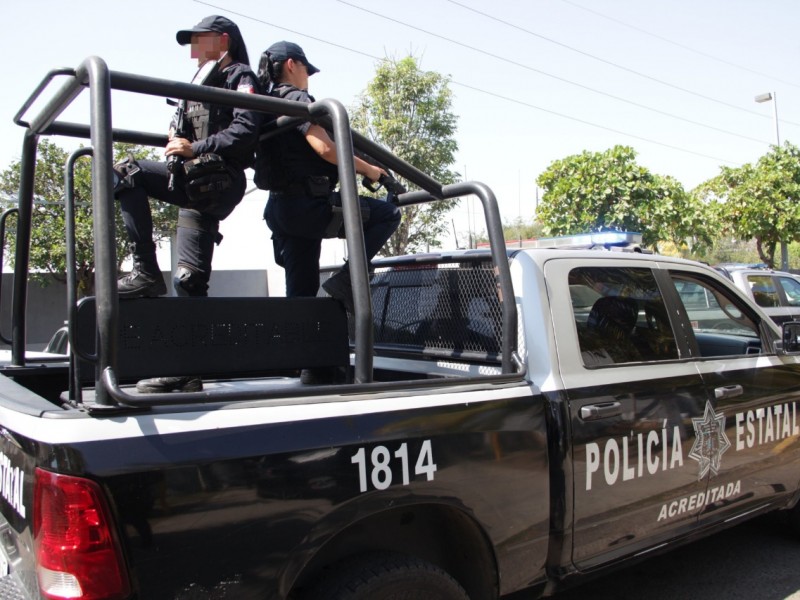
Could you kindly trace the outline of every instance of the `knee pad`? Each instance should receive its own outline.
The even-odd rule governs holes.
[[[185,266],[178,266],[175,274],[173,278],[173,286],[178,296],[185,296],[203,297],[207,296],[208,284],[204,275]]]
[[[133,157],[129,155],[129,156],[112,166],[114,183],[113,192],[116,197],[122,190],[134,188],[135,184],[134,176],[142,170]]]

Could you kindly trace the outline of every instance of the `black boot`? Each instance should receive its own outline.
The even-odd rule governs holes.
[[[301,369],[300,380],[303,385],[321,385],[341,383],[346,383],[347,374],[343,369],[334,367],[319,367],[313,368]]]
[[[327,279],[322,285],[323,290],[331,297],[341,302],[348,313],[355,314],[353,295],[349,270],[343,269],[338,272]]]
[[[159,297],[166,294],[167,288],[155,257],[155,248],[153,244],[152,250],[148,248],[146,252],[140,252],[138,248],[134,247],[132,272],[118,279],[118,294],[120,298]]]
[[[195,392],[203,390],[203,384],[201,378],[194,376],[166,376],[140,380],[136,385],[137,392],[144,393],[190,392]]]

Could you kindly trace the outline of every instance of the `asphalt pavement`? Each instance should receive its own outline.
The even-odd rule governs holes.
[[[776,517],[768,515],[639,563],[585,583],[580,586],[553,596],[553,600],[676,600],[691,599],[716,600],[800,600],[800,536],[795,535]]]

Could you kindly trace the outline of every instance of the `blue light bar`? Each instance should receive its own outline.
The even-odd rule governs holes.
[[[610,246],[619,246],[638,245],[642,243],[642,233],[633,232],[606,231],[601,232],[561,236],[534,240],[525,246],[536,248],[566,249],[567,248],[591,248],[597,246],[609,247]]]

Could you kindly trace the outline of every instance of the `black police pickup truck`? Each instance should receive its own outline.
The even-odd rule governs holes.
[[[63,599],[368,599],[411,598],[450,600],[535,597],[769,511],[782,511],[797,529],[800,452],[798,322],[778,326],[720,275],[697,263],[634,252],[612,252],[620,240],[585,237],[582,249],[506,249],[494,196],[477,182],[442,186],[350,130],[345,111],[333,100],[306,105],[113,72],[97,57],[50,74],[40,89],[57,76],[66,79],[50,103],[25,125],[10,361],[0,372],[0,597]],[[327,123],[336,129],[339,156],[352,155],[352,143],[424,189],[399,196],[400,205],[475,193],[484,203],[492,249],[383,260],[367,275],[352,169],[342,168],[345,219],[355,285],[356,316],[350,320],[331,298],[171,298],[117,301],[111,220],[111,140],[163,143],[163,138],[111,128],[109,88],[234,104]],[[74,302],[74,274],[68,273],[70,358],[44,364],[25,359],[25,288],[36,140],[43,134],[85,135],[91,139],[98,265],[96,298]],[[140,395],[130,383],[143,375],[203,373],[204,392]],[[724,327],[706,326],[684,303],[698,288],[715,298]],[[88,126],[58,121],[59,111],[86,86],[92,103]],[[302,386],[297,369],[314,366],[339,367],[348,377],[341,384]]]

